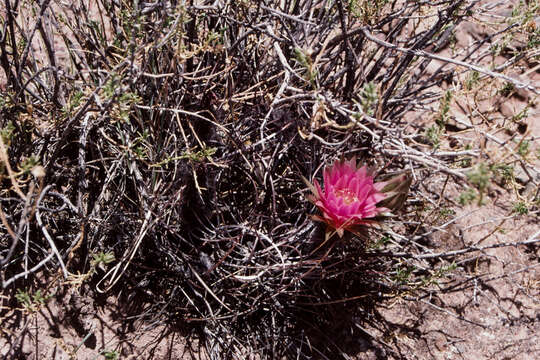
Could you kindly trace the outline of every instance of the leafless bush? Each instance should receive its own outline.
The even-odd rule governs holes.
[[[438,170],[455,180],[465,180],[468,169],[450,165],[458,159],[477,154],[472,150],[423,152],[407,141],[412,138],[429,142],[419,129],[405,129],[404,114],[432,108],[435,117],[445,96],[439,89],[465,69],[507,81],[514,87],[538,91],[531,84],[467,62],[482,42],[474,43],[467,53],[450,58],[434,55],[452,41],[452,30],[475,10],[476,1],[221,1],[103,1],[4,1],[0,61],[8,83],[2,93],[2,192],[3,232],[0,241],[3,287],[31,283],[32,274],[44,269],[77,284],[89,281],[102,292],[120,289],[148,304],[141,316],[144,320],[171,319],[199,325],[212,358],[245,356],[252,351],[271,358],[294,354],[300,358],[344,353],[340,345],[325,338],[323,329],[354,329],[365,336],[364,323],[379,326],[373,304],[410,288],[399,279],[402,259],[427,253],[422,242],[430,231],[420,232],[412,199],[399,218],[366,233],[368,238],[322,243],[322,229],[312,222],[301,177],[317,177],[322,166],[335,158],[355,156],[381,169],[381,177],[405,170],[413,171],[417,181]],[[389,241],[409,255],[375,254],[373,250]],[[426,73],[432,60],[443,61],[435,71]],[[410,198],[421,198],[415,185]]]

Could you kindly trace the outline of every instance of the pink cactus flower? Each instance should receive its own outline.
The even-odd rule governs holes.
[[[388,184],[388,182],[375,183],[372,171],[365,166],[357,169],[356,158],[347,161],[336,161],[331,167],[326,167],[323,173],[324,181],[324,191],[316,180],[314,180],[314,187],[310,185],[313,195],[307,198],[321,210],[323,216],[313,215],[314,219],[326,223],[330,229],[334,229],[341,238],[345,230],[353,231],[360,225],[368,225],[374,222],[370,219],[390,210],[376,205],[388,196],[382,191]]]

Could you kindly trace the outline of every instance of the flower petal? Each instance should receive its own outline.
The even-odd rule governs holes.
[[[392,198],[392,194],[386,194],[383,189],[388,188],[389,182],[374,182],[374,172],[365,165],[358,169],[355,157],[348,160],[335,161],[331,166],[327,166],[323,172],[324,190],[318,181],[314,180],[312,189],[314,195],[307,198],[318,207],[323,216],[314,216],[315,220],[325,222],[329,228],[333,228],[342,237],[344,230],[355,231],[359,225],[370,225],[377,221],[367,220],[388,211],[388,201]],[[377,203],[383,201],[381,207],[377,207]],[[398,183],[397,179],[392,182]]]

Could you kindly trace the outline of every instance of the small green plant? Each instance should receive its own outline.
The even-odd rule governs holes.
[[[80,286],[83,282],[87,280],[97,273],[98,268],[104,271],[106,270],[106,265],[114,261],[116,256],[111,252],[106,252],[100,251],[100,252],[92,254],[92,258],[90,261],[90,266],[89,270],[85,273],[81,274],[71,274],[68,281],[70,284],[76,287]]]
[[[102,356],[103,355],[105,360],[118,360],[120,355],[117,351],[113,350],[106,350],[102,352]]]
[[[532,49],[537,49],[540,44],[540,26],[533,31],[531,31],[528,35],[528,37],[527,48]]]
[[[490,167],[490,169],[495,175],[499,175],[503,177],[507,180],[509,181],[513,179],[514,177],[514,170],[513,166],[505,164],[495,164]]]
[[[424,135],[429,141],[436,151],[440,146],[441,141],[440,138],[444,133],[445,129],[449,116],[450,106],[452,98],[452,93],[448,90],[443,97],[440,102],[440,108],[438,113],[435,118],[435,124],[425,130]]]
[[[316,88],[317,71],[314,66],[313,61],[309,52],[299,48],[295,48],[295,58],[298,63],[304,68],[305,72],[305,79],[309,81],[313,88]]]
[[[115,259],[115,255],[111,252],[100,252],[92,255],[91,266],[94,269],[101,268],[99,269],[105,270],[105,265],[112,263]]]
[[[457,269],[458,266],[457,265],[455,262],[455,261],[450,264],[446,266],[443,266],[437,270],[436,275],[440,277],[444,276],[449,273]]]
[[[79,90],[75,92],[70,100],[70,105],[71,109],[78,107],[81,103],[84,93],[81,91]]]
[[[442,207],[440,210],[440,217],[443,219],[447,219],[452,216],[456,214],[456,213],[453,209],[445,208],[447,207]]]
[[[62,110],[62,116],[65,118],[71,115],[73,111],[74,110],[79,107],[82,102],[82,101],[84,94],[81,90],[76,90],[78,91],[74,91],[69,100],[69,103],[64,106]]]
[[[437,125],[433,125],[425,130],[425,136],[430,142],[435,150],[439,148],[440,144],[440,137],[442,134],[442,128]]]
[[[373,107],[376,103],[378,99],[376,86],[373,82],[369,82],[364,85],[362,91],[360,95],[361,97],[361,106],[364,113],[372,117],[374,113]]]
[[[528,114],[529,105],[527,105],[518,113],[513,115],[511,120],[514,122],[519,122],[524,119],[527,118]]]
[[[511,95],[514,92],[515,88],[514,84],[510,83],[511,82],[506,82],[502,88],[498,91],[501,96],[507,97]]]
[[[117,102],[114,107],[111,113],[111,117],[116,120],[123,122],[128,122],[132,106],[138,104],[142,99],[136,94],[131,92],[127,92],[120,95]]]
[[[465,82],[465,88],[468,90],[472,90],[473,88],[478,82],[480,78],[480,73],[476,71],[472,71],[472,72],[469,76]]]
[[[215,47],[223,44],[223,32],[209,31],[206,38],[204,42],[207,48],[208,47]]]
[[[15,297],[19,303],[25,307],[30,307],[32,304],[32,300],[31,296],[28,292],[18,289],[16,294]]]
[[[458,202],[463,206],[470,204],[471,202],[475,200],[476,196],[476,192],[471,188],[468,188],[468,189],[460,194],[458,198]]]
[[[19,304],[23,306],[27,312],[33,312],[37,311],[45,304],[47,300],[51,298],[52,295],[43,295],[41,290],[37,290],[34,294],[32,294],[26,290],[25,291],[18,289],[15,297]]]
[[[188,159],[195,162],[202,162],[207,158],[215,154],[217,148],[210,147],[206,147],[201,150],[195,153],[189,152],[184,152],[179,156],[173,157],[169,157],[155,164],[152,164],[151,167],[161,167],[166,165],[170,162],[176,161],[184,159]]]
[[[206,147],[201,150],[197,152],[188,154],[186,153],[183,154],[184,157],[196,162],[201,162],[207,158],[213,155],[214,155],[217,150],[217,148],[210,147]]]
[[[423,286],[432,285],[437,285],[439,280],[447,276],[448,274],[457,269],[457,265],[454,261],[450,264],[445,266],[443,266],[437,269],[431,274],[429,276],[425,276],[421,279],[422,283]]]
[[[0,109],[9,109],[14,107],[15,105],[14,101],[13,100],[14,93],[11,92],[5,93],[6,92],[2,93],[0,91]]]
[[[516,202],[518,203],[514,204],[513,212],[522,215],[524,215],[528,214],[529,210],[525,202]]]
[[[109,78],[109,79],[105,84],[103,87],[103,93],[105,97],[105,99],[109,100],[110,99],[115,95],[115,92],[119,85],[118,77],[114,75]]]
[[[464,157],[457,162],[458,166],[462,168],[468,168],[472,166],[472,158],[470,157]],[[464,148],[467,150],[471,149],[470,148],[470,146],[468,145]]]
[[[408,266],[404,267],[401,267],[397,268],[395,273],[393,277],[394,281],[395,281],[400,284],[406,284],[408,281],[415,268],[412,266]]]
[[[452,93],[449,89],[445,94],[440,103],[440,108],[439,113],[436,119],[436,122],[441,129],[443,129],[447,123],[449,114],[450,106],[452,98]]]
[[[128,38],[132,38],[140,39],[144,38],[145,34],[143,30],[142,25],[143,19],[139,12],[133,12],[126,9],[121,11],[120,16],[121,14],[121,24],[123,24],[123,28]]]
[[[368,25],[376,21],[383,7],[389,0],[373,0],[369,1],[365,0],[349,0],[348,5],[348,10],[354,17],[358,18]]]
[[[517,151],[520,156],[524,158],[529,154],[530,150],[530,142],[526,140],[522,140],[518,145],[518,147]]]
[[[135,138],[133,143],[131,146],[132,149],[137,158],[141,160],[146,160],[148,157],[148,150],[150,147],[148,143],[148,139],[150,138],[150,135],[147,129],[143,129],[142,133],[138,133],[139,137]]]
[[[480,163],[475,169],[467,173],[468,180],[472,184],[477,188],[479,192],[478,205],[482,205],[483,201],[483,196],[487,188],[490,183],[491,177],[491,172],[488,166],[487,167],[484,163]]]
[[[511,15],[507,21],[510,24],[521,24],[521,31],[528,35],[527,49],[536,49],[540,43],[540,28],[536,24],[535,19],[537,16],[540,6],[539,1],[526,1],[520,0],[519,4],[513,8]]]
[[[22,160],[20,164],[19,165],[20,173],[22,174],[26,174],[30,173],[33,168],[40,163],[39,162],[39,161],[37,157],[38,156],[32,155],[31,156]]]
[[[15,127],[12,122],[13,121],[9,121],[0,131],[0,136],[2,136],[2,139],[6,147],[10,147],[9,146],[12,140],[15,129]]]
[[[490,166],[490,170],[496,178],[498,182],[500,182],[504,184],[509,184],[513,182],[515,178],[514,175],[514,167],[510,165],[504,164],[494,164]]]
[[[383,247],[393,239],[390,236],[386,235],[381,237],[378,240],[370,244],[369,248],[372,249],[379,249]]]
[[[489,48],[489,50],[493,58],[494,58],[499,55],[500,55],[502,48],[502,46],[498,43],[494,43],[496,44],[492,44]]]

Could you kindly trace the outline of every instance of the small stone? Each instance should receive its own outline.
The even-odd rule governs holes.
[[[46,174],[44,167],[40,165],[36,165],[38,166],[33,167],[31,171],[32,175],[36,178],[39,179],[43,178]]]
[[[530,178],[526,171],[520,166],[516,166],[514,169],[514,178],[520,183],[524,185],[529,183],[531,179]]]
[[[448,119],[447,122],[447,130],[449,127],[452,131],[456,132],[463,131],[469,129],[473,127],[469,120],[457,114]]]
[[[502,102],[501,101],[499,110],[502,115],[506,118],[516,121],[520,120],[518,117],[523,111],[526,107],[527,103],[518,100],[514,98],[512,98]]]
[[[533,198],[538,191],[539,190],[537,185],[536,185],[532,182],[528,182],[520,192],[522,196],[523,196],[526,198]]]
[[[465,21],[459,26],[457,31],[455,31],[455,35],[456,41],[458,46],[468,46],[472,43],[476,41],[480,41],[484,39],[488,34],[484,27],[482,25],[471,22]]]
[[[511,106],[508,102],[502,102],[500,106],[500,111],[503,116],[507,118],[511,118],[515,115],[514,111]]]

